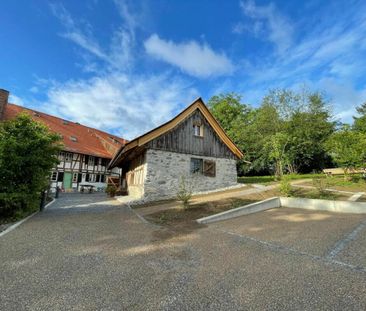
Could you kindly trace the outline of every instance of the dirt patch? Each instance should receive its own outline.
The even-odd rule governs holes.
[[[191,205],[188,209],[184,209],[180,206],[176,206],[176,207],[146,215],[145,218],[156,223],[160,225],[165,225],[171,227],[177,228],[177,226],[191,227],[192,225],[196,226],[195,220],[199,218],[218,213],[234,208],[248,204],[252,203],[254,201],[247,199],[231,198],[233,199],[229,199],[218,201],[199,203]]]
[[[175,231],[188,231],[203,227],[194,220],[215,214],[246,205],[279,195],[278,190],[271,190],[259,193],[255,193],[240,197],[235,197],[226,199],[202,202],[198,200],[194,201],[188,209],[184,209],[179,203],[174,206],[167,206],[167,209],[158,211],[145,214],[144,216],[147,220]]]

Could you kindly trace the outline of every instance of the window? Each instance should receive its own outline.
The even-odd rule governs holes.
[[[208,160],[204,160],[203,165],[203,175],[206,176],[211,177],[215,177],[216,175],[216,165],[215,161]]]
[[[89,182],[95,182],[96,180],[96,174],[90,174],[89,178]]]
[[[74,136],[70,136],[70,140],[74,142],[75,142],[79,141],[76,139],[78,138]]]
[[[73,181],[74,183],[78,181],[78,173],[73,173],[72,183]]]
[[[89,156],[88,163],[89,166],[93,166],[94,164],[94,157],[93,156]]]
[[[67,162],[71,162],[73,157],[73,154],[71,153],[65,153],[65,161]]]
[[[190,170],[191,174],[202,174],[205,176],[211,177],[215,177],[216,175],[216,165],[215,161],[209,160],[205,160],[197,158],[191,158],[191,165]]]
[[[59,159],[60,161],[64,161],[65,155],[65,153],[64,152],[60,152],[59,155]]]
[[[191,158],[190,169],[191,174],[202,174],[203,170],[203,160],[201,159],[195,158]]]
[[[203,137],[203,126],[198,124],[195,124],[194,126],[193,124],[194,136]]]
[[[57,181],[57,175],[58,175],[57,171],[53,171],[55,172],[52,172],[51,176],[51,180],[53,181]]]

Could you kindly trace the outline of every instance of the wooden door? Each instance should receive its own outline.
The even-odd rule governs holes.
[[[64,174],[63,185],[64,189],[68,189],[72,188],[72,173],[66,172]]]

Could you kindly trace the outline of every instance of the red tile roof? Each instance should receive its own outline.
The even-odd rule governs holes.
[[[9,103],[5,107],[3,118],[7,120],[14,118],[19,113],[24,112],[29,113],[33,119],[44,123],[50,130],[63,136],[64,150],[67,151],[107,158],[112,158],[115,153],[119,150],[119,148],[127,142],[126,140],[117,136],[89,127],[40,112]]]

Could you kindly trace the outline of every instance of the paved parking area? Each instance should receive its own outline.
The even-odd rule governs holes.
[[[315,310],[366,310],[366,294],[365,227],[366,215],[350,215],[287,209],[272,210],[205,226],[189,231],[172,231],[143,222],[132,210],[100,195],[64,195],[49,209],[35,216],[13,231],[0,238],[0,310]]]

